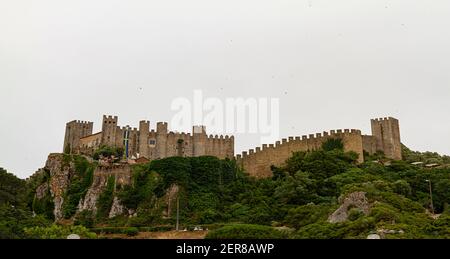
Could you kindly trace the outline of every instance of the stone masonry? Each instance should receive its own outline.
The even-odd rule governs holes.
[[[237,164],[241,166],[249,175],[260,178],[268,177],[272,177],[271,166],[282,166],[287,159],[292,156],[292,152],[318,150],[326,140],[335,138],[342,139],[345,151],[354,151],[359,155],[358,162],[364,162],[364,151],[370,154],[374,154],[378,151],[384,152],[387,158],[398,160],[402,160],[399,124],[397,119],[390,117],[371,120],[372,131],[372,135],[362,135],[360,130],[353,129],[335,130],[327,132],[305,135],[298,137],[290,137],[269,145],[264,144],[263,146],[252,149],[236,156]]]
[[[93,134],[93,122],[73,121],[66,124],[66,131],[64,145],[64,150],[74,153],[90,155],[101,146],[124,147],[127,157],[145,157],[151,160],[175,156],[189,157],[204,156],[215,156],[222,159],[228,158],[233,160],[234,154],[234,136],[229,136],[207,135],[205,126],[194,126],[192,134],[188,133],[176,133],[168,131],[168,123],[159,121],[156,125],[156,130],[150,128],[150,121],[140,121],[139,125],[139,129],[128,126],[122,127],[118,126],[118,116],[103,116],[102,131],[97,133]]]

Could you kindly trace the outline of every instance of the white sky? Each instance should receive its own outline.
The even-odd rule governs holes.
[[[205,97],[279,97],[281,104],[281,137],[302,135],[336,128],[359,128],[370,135],[370,118],[392,116],[400,120],[402,142],[416,150],[428,150],[450,154],[450,70],[450,2],[446,0],[402,0],[394,1],[372,0],[321,0],[271,0],[202,0],[118,1],[0,0],[0,135],[3,139],[0,151],[0,166],[24,179],[43,165],[49,152],[62,152],[65,123],[73,119],[94,121],[97,131],[103,114],[119,115],[119,124],[138,126],[138,120],[149,119],[154,126],[156,121],[169,121],[174,113],[170,108],[171,100],[181,96],[192,98],[193,89],[203,89]],[[258,136],[236,136],[236,153],[260,145]]]

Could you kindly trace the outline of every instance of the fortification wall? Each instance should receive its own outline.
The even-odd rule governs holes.
[[[226,159],[224,158],[232,159],[234,156],[234,136],[223,135],[217,136],[219,135],[212,136],[214,135],[210,135],[206,138],[205,143],[205,155],[214,156],[215,156],[221,159]]]
[[[102,134],[101,132],[95,134],[81,138],[80,140],[80,144],[76,152],[77,153],[92,155],[95,151],[95,150],[99,148],[101,144]]]
[[[367,152],[372,155],[373,153],[374,155],[377,151],[377,140],[374,136],[368,135],[364,135],[362,136],[363,144],[363,150]]]
[[[353,129],[352,130],[347,129],[343,130],[333,130],[328,132],[306,135],[299,137],[290,137],[269,145],[264,144],[261,149],[260,147],[255,148],[236,156],[237,163],[250,175],[259,178],[272,177],[271,166],[282,166],[289,157],[291,157],[293,152],[318,150],[326,140],[333,138],[340,138],[343,142],[345,151],[355,151],[359,156],[358,161],[363,163],[363,144],[361,132],[362,131]]]
[[[104,177],[106,178],[110,176],[114,176],[116,185],[123,185],[121,186],[133,184],[132,183],[132,172],[131,167],[127,164],[115,164],[117,165],[105,166],[98,166],[94,172],[94,177]]]

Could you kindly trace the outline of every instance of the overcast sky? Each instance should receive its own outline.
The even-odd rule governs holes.
[[[400,120],[402,142],[414,150],[428,150],[450,154],[450,32],[450,2],[446,0],[402,0],[394,1],[372,0],[307,1],[295,0],[202,0],[119,1],[1,0],[0,5],[0,134],[2,138],[0,152],[0,166],[22,178],[27,177],[43,166],[49,152],[62,152],[65,122],[75,119],[94,121],[94,131],[99,131],[102,114],[119,115],[119,125],[137,126],[140,119],[148,119],[154,126],[156,121],[170,121],[175,112],[169,109],[173,98],[181,97],[192,98],[194,89],[201,89],[206,97],[259,97],[280,98],[280,137],[294,136],[341,128],[358,128],[370,135],[370,118],[392,116]],[[236,153],[260,145],[258,136],[238,135],[236,139]]]

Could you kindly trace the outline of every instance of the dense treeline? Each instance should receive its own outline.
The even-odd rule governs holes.
[[[50,225],[50,221],[41,215],[34,216],[27,201],[28,190],[26,181],[18,178],[0,167],[0,239],[23,238],[31,237],[25,233],[24,229],[30,227],[45,227]]]

